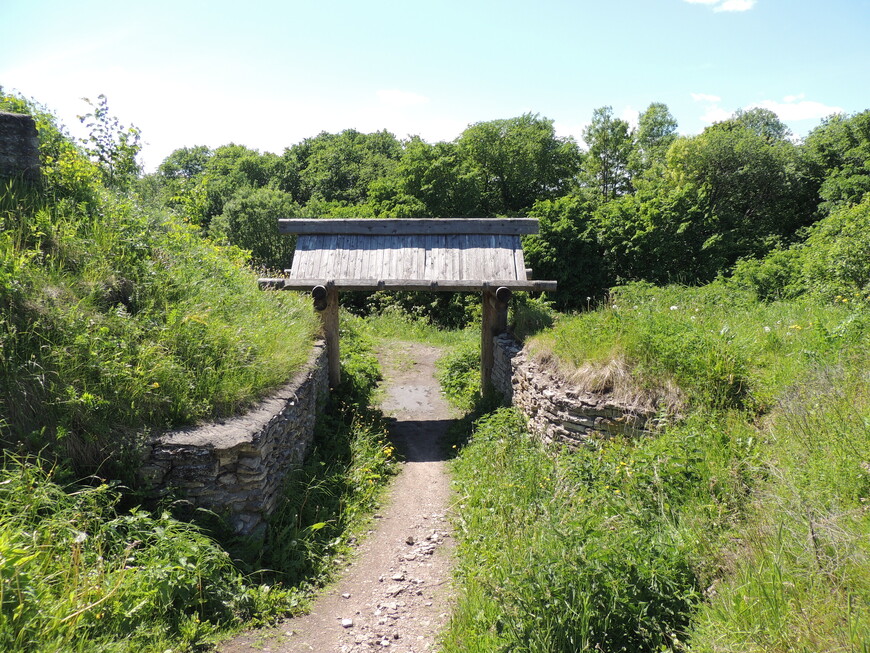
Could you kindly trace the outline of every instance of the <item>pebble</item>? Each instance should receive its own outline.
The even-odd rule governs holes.
[[[342,627],[347,628],[351,628],[353,625],[353,620],[348,618],[344,618],[341,623]]]

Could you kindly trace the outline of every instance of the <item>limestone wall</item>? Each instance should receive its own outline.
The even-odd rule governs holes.
[[[287,473],[301,465],[313,443],[315,419],[328,394],[328,369],[325,343],[318,341],[307,364],[293,380],[246,414],[216,423],[165,433],[150,443],[145,453],[145,460],[140,472],[141,482],[156,496],[176,491],[197,506],[207,508],[226,516],[239,534],[259,534],[265,527],[265,520],[274,508]]]
[[[522,411],[529,419],[530,430],[546,442],[577,447],[593,436],[638,435],[645,432],[648,421],[654,417],[653,413],[643,411],[635,407],[620,405],[607,395],[579,393],[566,381],[532,360],[511,336],[504,334],[493,339],[494,353],[493,386],[512,404]]]
[[[40,168],[37,131],[32,116],[0,112],[0,179],[7,178],[22,178],[32,183],[37,183],[40,178]]]

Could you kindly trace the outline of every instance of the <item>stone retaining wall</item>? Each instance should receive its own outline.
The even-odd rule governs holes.
[[[307,364],[292,381],[244,415],[219,422],[165,433],[149,444],[140,473],[141,480],[154,496],[164,495],[172,491],[178,492],[198,507],[208,508],[228,518],[237,533],[260,535],[265,528],[265,520],[274,508],[287,473],[301,465],[313,442],[316,415],[328,396],[328,369],[325,343],[317,342]]]
[[[38,149],[38,136],[34,119],[30,116],[25,115],[0,112],[0,178],[21,178],[32,183],[38,183],[40,179],[40,165]]]
[[[651,412],[616,403],[607,395],[578,392],[562,378],[535,362],[510,335],[503,334],[493,339],[494,353],[493,386],[504,396],[506,401],[520,409],[529,419],[530,430],[548,443],[560,443],[576,448],[593,436],[638,435],[645,433],[647,424],[655,415]]]

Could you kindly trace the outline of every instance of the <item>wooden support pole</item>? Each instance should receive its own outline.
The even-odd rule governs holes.
[[[339,292],[333,285],[324,286],[320,285],[314,288],[311,293],[315,308],[320,314],[323,334],[326,341],[328,361],[329,384],[331,388],[337,387],[340,382],[339,312]]]
[[[492,374],[494,363],[494,357],[493,338],[507,330],[508,308],[512,290],[503,286],[497,289],[487,289],[483,292],[482,305],[481,346],[481,392],[485,394],[492,387]]]

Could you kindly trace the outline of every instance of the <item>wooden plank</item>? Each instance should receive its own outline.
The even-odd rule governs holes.
[[[386,264],[383,269],[383,275],[379,278],[388,279],[402,278],[403,275],[399,272],[401,265],[401,260],[404,250],[404,243],[395,242],[390,244],[389,249],[385,249],[386,259]]]
[[[426,246],[418,241],[417,244],[417,259],[416,264],[414,267],[414,274],[408,277],[411,279],[421,280],[426,278]]]
[[[524,256],[521,246],[518,246],[514,251],[514,261],[516,276],[517,280],[527,280],[527,269],[525,265]]]
[[[484,270],[484,258],[482,249],[479,246],[479,239],[471,236],[465,236],[465,246],[464,257],[466,262],[464,267],[463,278],[475,279],[485,277]]]
[[[335,250],[342,255],[341,257],[341,268],[335,273],[343,278],[355,278],[354,269],[356,262],[357,253],[354,244],[354,236],[349,236],[343,237],[335,236],[337,240],[341,240],[343,246]]]
[[[464,234],[513,234],[517,235],[536,234],[539,230],[537,219],[527,218],[493,219],[471,218],[438,218],[434,219],[278,219],[280,234],[297,234],[394,235],[412,235],[435,234],[447,235]]]
[[[324,267],[321,271],[313,276],[324,276],[327,278],[335,278],[339,277],[339,269],[342,264],[344,256],[344,252],[339,248],[338,243],[339,238],[336,236],[322,236],[324,243],[325,250]]]
[[[340,385],[340,358],[339,335],[339,307],[338,290],[330,285],[327,289],[327,306],[321,313],[322,327],[327,346],[328,366],[329,384],[332,389]]]
[[[356,256],[352,273],[350,278],[359,279],[363,279],[362,272],[365,257],[365,242],[367,239],[360,235],[354,235],[353,238]]]
[[[395,277],[400,278],[409,279],[416,278],[416,272],[415,268],[417,257],[417,247],[415,241],[402,248],[401,258],[398,263],[397,271]]]
[[[493,338],[507,330],[508,301],[498,301],[495,288],[487,288],[482,294],[481,350],[481,391],[485,393],[491,390],[494,355]]]
[[[378,278],[377,272],[373,268],[373,263],[372,259],[376,252],[373,246],[373,238],[369,237],[359,237],[358,244],[359,242],[361,258],[359,269],[355,277],[362,279],[374,279]]]
[[[498,262],[495,279],[516,279],[516,276],[513,253],[513,237],[504,235],[500,235],[496,237],[496,259]]]
[[[312,251],[306,260],[306,269],[301,271],[301,275],[306,277],[318,274],[323,274],[322,270],[328,270],[327,261],[328,254],[331,250],[327,236],[317,235],[312,237],[311,242]]]
[[[487,288],[505,287],[517,291],[551,292],[557,290],[557,282],[548,280],[485,280],[479,279],[469,280],[399,279],[388,280],[380,279],[362,279],[345,278],[333,279],[319,278],[305,279],[264,278],[257,280],[261,287],[276,288],[286,290],[298,290],[309,291],[317,285],[331,285],[342,290],[374,290],[380,288],[395,290],[418,290],[479,292]]]

